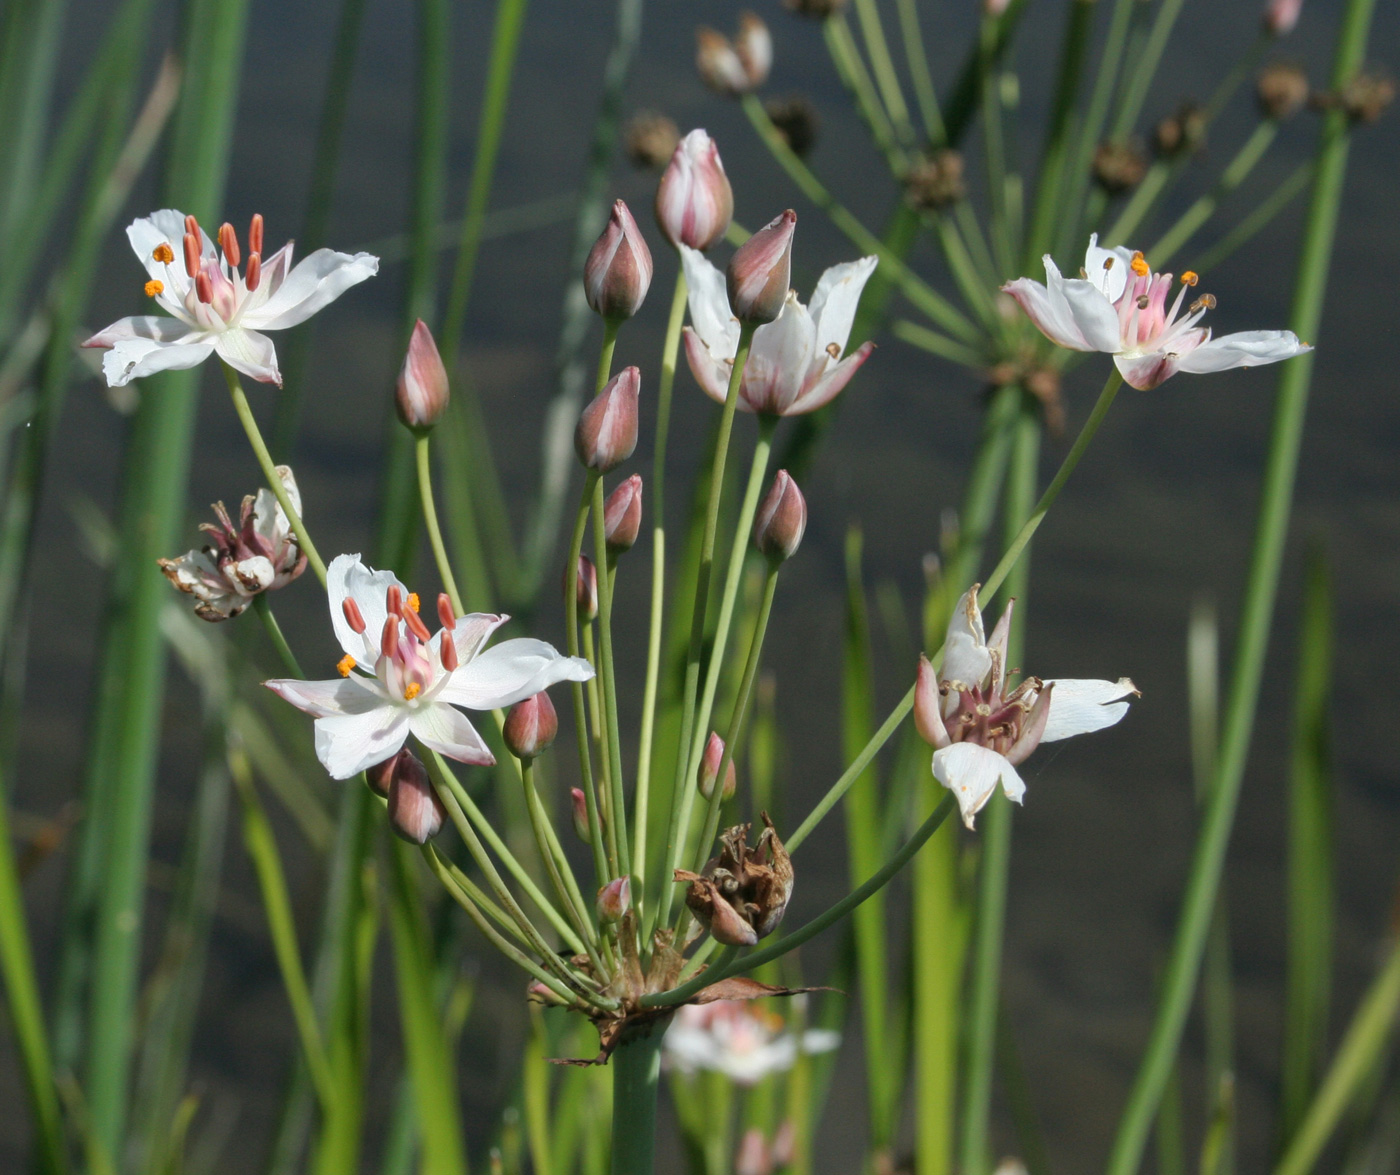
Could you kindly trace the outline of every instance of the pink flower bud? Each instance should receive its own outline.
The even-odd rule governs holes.
[[[395,404],[397,413],[403,424],[416,432],[423,432],[432,428],[444,413],[449,400],[449,379],[433,336],[426,324],[420,318],[414,327],[402,368],[397,381]]]
[[[771,1175],[774,1169],[773,1157],[763,1131],[755,1126],[747,1130],[742,1137],[734,1161],[734,1175]]]
[[[637,444],[639,424],[640,371],[633,365],[626,368],[613,378],[583,410],[575,434],[575,449],[582,463],[588,468],[601,473],[607,473],[631,456]]]
[[[399,756],[407,752],[401,751],[387,759],[366,769],[365,774],[367,785],[378,795],[384,798],[388,797],[393,775]]]
[[[509,749],[520,759],[534,759],[552,744],[558,733],[558,720],[556,711],[547,693],[542,691],[511,706],[503,728],[503,738]]]
[[[796,1153],[796,1128],[792,1119],[787,1118],[780,1124],[773,1138],[771,1154],[775,1166],[780,1168],[789,1166],[795,1161]]]
[[[422,845],[437,835],[446,819],[446,810],[438,797],[420,760],[406,748],[399,754],[388,796],[388,813],[391,826],[397,835],[413,844]]]
[[[604,513],[606,543],[609,552],[620,553],[629,550],[636,542],[642,522],[642,480],[640,475],[633,475],[616,487],[607,500]]]
[[[739,19],[739,31],[734,42],[734,48],[743,66],[750,90],[756,89],[766,81],[770,72],[773,58],[773,46],[770,32],[765,22],[753,12],[743,12]]]
[[[715,143],[702,128],[690,132],[677,146],[658,186],[655,202],[655,215],[662,232],[674,246],[684,245],[703,251],[722,238],[728,227],[733,214],[733,193]]]
[[[611,881],[600,889],[596,901],[596,912],[601,923],[613,923],[619,921],[630,908],[630,878],[622,877]]]
[[[595,566],[589,556],[580,554],[578,562],[578,572],[575,593],[575,603],[580,621],[585,623],[596,618],[598,611],[597,578]],[[563,586],[567,598],[569,588],[569,578],[566,570]]]
[[[713,731],[706,745],[699,770],[697,782],[701,795],[708,801],[712,796],[715,783],[725,751],[725,742]],[[737,789],[737,777],[735,765],[731,758],[725,777],[722,798],[726,800],[732,798]]]
[[[1263,22],[1266,32],[1273,36],[1282,36],[1292,31],[1300,17],[1303,0],[1269,0],[1265,8]]]
[[[791,278],[791,246],[797,215],[790,209],[755,233],[737,249],[727,268],[727,288],[731,310],[741,323],[769,323],[777,318],[787,297]]]
[[[580,788],[573,788],[570,793],[572,822],[576,835],[586,844],[590,844],[589,820],[585,793]]]
[[[609,222],[593,247],[585,263],[584,286],[589,305],[606,320],[617,322],[633,316],[645,300],[653,274],[653,261],[648,247],[627,205],[620,199],[615,201]]]
[[[785,470],[779,470],[767,495],[759,507],[754,523],[754,543],[771,563],[779,563],[791,557],[796,551],[804,534],[807,521],[807,508],[804,498],[795,482]]]
[[[940,749],[949,745],[951,741],[943,721],[941,709],[942,699],[935,670],[927,657],[921,655],[916,684],[914,707],[914,716],[916,731],[922,739],[934,747]]]

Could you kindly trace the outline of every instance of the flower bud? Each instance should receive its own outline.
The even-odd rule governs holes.
[[[580,788],[573,788],[570,793],[572,822],[576,835],[586,844],[591,843],[588,814],[585,794]]]
[[[700,793],[707,800],[712,798],[715,783],[725,751],[725,742],[713,731],[706,745],[699,769],[697,782]],[[727,800],[733,797],[737,789],[737,777],[735,765],[731,758],[725,777],[721,799]]]
[[[640,382],[640,370],[632,365],[626,368],[613,378],[583,410],[575,434],[575,447],[579,458],[586,468],[602,473],[607,473],[631,456],[637,444]]]
[[[752,236],[736,250],[727,268],[727,289],[731,310],[741,323],[767,323],[776,319],[781,311],[789,290],[791,278],[791,244],[796,222],[796,212],[789,209]]]
[[[587,555],[580,554],[578,562],[578,571],[575,592],[575,604],[580,622],[586,623],[596,618],[598,613],[597,577],[595,565]],[[567,598],[569,588],[569,578],[566,570],[563,586]]]
[[[609,222],[593,247],[585,263],[584,286],[589,305],[607,321],[618,322],[634,315],[645,299],[653,275],[653,261],[648,247],[626,204],[620,199],[614,202]]]
[[[796,551],[802,539],[807,521],[807,509],[805,500],[796,483],[785,470],[779,470],[767,495],[759,507],[754,523],[754,542],[758,549],[770,562],[775,564],[790,558]]]
[[[655,214],[659,227],[673,246],[683,245],[703,251],[722,238],[728,228],[733,212],[733,193],[715,143],[703,129],[692,130],[677,146],[659,182],[655,200]]]
[[[780,1168],[789,1166],[794,1162],[796,1153],[796,1129],[792,1118],[785,1118],[776,1131],[772,1140],[771,1154],[775,1166]]]
[[[388,796],[388,813],[391,826],[397,835],[409,842],[421,846],[438,834],[446,818],[446,810],[438,797],[420,760],[406,748],[399,754]]]
[[[610,494],[605,505],[604,520],[607,550],[615,554],[625,552],[634,545],[639,535],[642,519],[642,480],[640,475],[632,475]]]
[[[365,776],[367,784],[373,792],[383,798],[388,797],[395,768],[399,757],[407,751],[400,751],[393,756],[366,769]]]
[[[426,324],[420,318],[414,327],[396,388],[395,405],[398,416],[404,425],[416,432],[425,432],[433,427],[441,417],[447,406],[449,398],[449,379],[433,336]]]
[[[547,692],[542,691],[511,706],[503,728],[503,738],[508,748],[519,758],[527,760],[537,757],[553,743],[558,731],[557,713]]]
[[[619,921],[630,908],[630,877],[621,877],[611,881],[600,889],[596,901],[596,912],[601,923],[614,923]]]
[[[1272,36],[1281,36],[1291,32],[1296,25],[1300,16],[1303,0],[1269,0],[1265,7],[1263,22],[1265,31]]]
[[[770,72],[773,58],[773,48],[771,34],[765,22],[753,12],[743,12],[739,18],[739,31],[734,41],[734,48],[743,66],[750,90],[756,89],[766,81]]]
[[[763,1131],[756,1127],[750,1127],[742,1137],[734,1161],[734,1175],[772,1175],[774,1164],[770,1149]]]

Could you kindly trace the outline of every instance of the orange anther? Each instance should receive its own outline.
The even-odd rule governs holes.
[[[261,254],[263,249],[264,220],[262,214],[255,214],[251,219],[249,230],[249,249],[251,253]]]
[[[344,616],[351,629],[357,634],[363,634],[366,630],[366,623],[356,601],[351,597],[346,597],[342,606]]]
[[[407,607],[412,609],[413,612],[418,613],[421,609],[421,603],[419,595],[415,592],[411,592],[407,597],[406,602]]]
[[[185,233],[183,240],[183,245],[185,264],[188,275],[193,277],[199,272],[201,260],[201,251],[198,237],[191,233]]]
[[[144,290],[148,297],[155,297],[164,291],[164,283],[156,279],[152,279],[145,283]]]
[[[261,258],[259,252],[251,252],[248,258],[245,274],[245,287],[250,292],[255,291],[260,283]]]
[[[168,243],[163,242],[154,249],[152,254],[153,260],[164,264],[168,264],[174,260],[174,252]]]
[[[1192,287],[1196,286],[1199,280],[1199,276],[1195,271],[1187,270],[1181,274],[1180,279],[1183,285],[1191,286]]]
[[[447,672],[453,672],[459,665],[459,659],[456,647],[450,630],[443,632],[440,644],[440,658],[443,669]]]
[[[1150,272],[1150,268],[1145,259],[1144,254],[1140,251],[1135,251],[1131,260],[1131,267],[1134,273],[1139,276],[1147,276]]]
[[[229,264],[235,269],[239,266],[241,258],[240,249],[235,230],[230,223],[225,222],[219,229],[218,237],[220,246]]]
[[[337,669],[342,677],[348,677],[350,673],[356,666],[356,662],[354,658],[347,653],[337,664]]]
[[[404,695],[406,701],[412,701],[421,693],[422,687],[418,682],[412,682],[405,688]]]
[[[446,593],[440,593],[437,602],[438,617],[443,627],[450,630],[455,626],[455,616],[451,601]]]

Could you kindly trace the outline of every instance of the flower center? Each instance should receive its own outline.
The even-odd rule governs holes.
[[[415,681],[409,683],[404,690],[404,696],[406,701],[412,701],[422,692],[422,685]]]

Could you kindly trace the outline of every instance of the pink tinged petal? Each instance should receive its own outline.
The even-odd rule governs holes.
[[[344,678],[318,681],[303,681],[292,679],[276,679],[263,682],[264,686],[297,708],[318,718],[345,715],[364,715],[385,705],[388,699],[367,679],[352,676]]]
[[[303,322],[352,287],[377,273],[379,259],[365,252],[351,255],[321,248],[297,265],[263,305],[244,313],[242,320],[246,326],[262,330],[285,329]]]
[[[863,290],[878,264],[878,257],[868,256],[855,261],[828,267],[819,280],[808,307],[809,312],[815,324],[815,350],[824,353],[835,343],[837,356],[844,352]]]
[[[916,731],[922,739],[937,749],[949,746],[950,740],[941,713],[942,700],[938,686],[937,674],[927,657],[921,656],[916,682],[914,713]]]
[[[495,631],[509,620],[509,615],[484,614],[475,613],[456,618],[452,632],[459,666],[465,666],[477,657],[488,639]],[[440,648],[442,630],[434,635],[429,647],[429,656],[435,672],[441,666]]]
[[[1006,757],[1011,764],[1018,766],[1032,753],[1043,739],[1046,726],[1051,709],[1054,681],[1043,686],[1023,724],[1018,738],[1007,752]]]
[[[721,362],[716,359],[695,330],[687,326],[683,332],[687,361],[697,382],[707,395],[722,404],[727,396],[727,388],[733,361]]]
[[[110,348],[125,340],[139,339],[164,344],[183,343],[203,338],[203,333],[180,319],[157,315],[125,317],[84,341],[81,346],[87,348]]]
[[[725,275],[696,250],[682,246],[680,251],[688,289],[688,307],[692,326],[716,361],[732,360],[737,352],[740,327],[729,306]]]
[[[1044,685],[1054,687],[1052,704],[1041,742],[1050,742],[1106,728],[1120,721],[1128,709],[1128,702],[1123,700],[1139,692],[1130,679],[1122,678],[1115,682],[1087,679],[1064,679],[1048,681]]]
[[[454,672],[438,695],[441,700],[472,709],[485,710],[512,705],[561,681],[588,681],[594,676],[593,667],[583,658],[565,656],[545,642],[529,638],[507,640],[487,650]]]
[[[223,360],[236,370],[260,382],[271,383],[281,387],[282,378],[277,365],[275,347],[271,339],[256,331],[234,327],[213,336],[215,349]]]
[[[936,751],[933,756],[933,774],[942,785],[952,792],[959,805],[966,828],[973,829],[975,816],[988,802],[999,784],[1009,799],[1017,803],[1023,802],[1025,785],[1013,766],[1000,754],[974,743],[960,742]]]
[[[347,779],[392,756],[401,748],[409,732],[409,714],[406,707],[386,702],[366,713],[335,715],[318,718],[314,725],[316,754],[333,779]]]
[[[387,617],[386,597],[389,586],[397,586],[404,599],[410,593],[391,571],[374,571],[363,564],[359,555],[341,554],[334,559],[327,570],[327,590],[334,633],[343,650],[366,667],[373,665],[379,656],[379,640]],[[357,634],[345,619],[343,606],[345,598],[353,598],[365,622],[364,634]]]
[[[813,357],[815,329],[810,316],[790,290],[776,320],[757,328],[742,379],[741,396],[746,405],[757,413],[783,415],[800,393]]]
[[[1071,279],[1063,281],[1062,292],[1077,327],[1090,347],[1101,352],[1114,353],[1124,349],[1117,311],[1100,290],[1087,280]]]
[[[164,343],[142,338],[130,338],[115,342],[103,357],[103,373],[110,387],[124,386],[132,380],[146,377],[159,371],[191,368],[197,366],[213,353],[213,344],[208,342],[188,343]]]
[[[1037,328],[1056,345],[1082,351],[1092,350],[1085,341],[1062,298],[1053,298],[1048,288],[1029,278],[1019,278],[1003,286],[1002,290],[1015,300]],[[1054,264],[1046,257],[1047,266]]]
[[[1250,331],[1226,335],[1201,344],[1180,360],[1179,369],[1184,372],[1199,373],[1210,373],[1238,367],[1249,367],[1277,362],[1312,350],[1311,346],[1302,343],[1292,331]]]
[[[1122,294],[1131,270],[1132,252],[1124,247],[1102,248],[1097,245],[1097,234],[1092,234],[1085,258],[1084,268],[1087,280],[1100,290],[1110,302],[1116,303]]]
[[[1016,600],[1011,598],[997,623],[988,642],[988,649],[995,657],[995,665],[998,679],[992,684],[999,693],[1004,685],[1007,670],[1006,659],[1008,655],[1011,618]]]
[[[494,756],[466,716],[451,706],[434,702],[411,711],[408,721],[409,727],[416,738],[425,746],[457,761],[476,765],[489,766],[495,763]]]
[[[940,676],[943,681],[959,682],[970,687],[982,684],[991,670],[992,661],[986,645],[983,622],[974,587],[960,597],[952,612],[945,639],[943,664]]]
[[[1146,391],[1156,388],[1179,370],[1180,364],[1176,355],[1164,352],[1153,352],[1139,356],[1115,355],[1114,361],[1125,382],[1136,389]]]
[[[804,391],[788,408],[785,415],[797,415],[814,411],[824,406],[837,396],[876,348],[874,342],[866,342],[852,354],[830,368]]]

